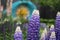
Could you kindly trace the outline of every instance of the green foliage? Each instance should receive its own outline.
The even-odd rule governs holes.
[[[48,6],[54,8],[58,10],[60,9],[60,0],[40,0],[40,5],[43,6]]]
[[[40,0],[40,4],[43,5],[47,5],[52,6],[57,5],[60,1],[60,0]]]
[[[48,24],[54,24],[55,22],[55,20],[53,19],[42,19],[41,17],[40,22]]]

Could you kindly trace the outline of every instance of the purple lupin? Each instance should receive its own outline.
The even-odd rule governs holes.
[[[54,30],[54,25],[51,25],[50,32],[51,30],[51,34],[49,40],[56,40],[55,29]]]
[[[21,28],[20,30],[20,26],[17,26],[14,36],[14,40],[23,40],[22,33]]]
[[[56,38],[56,40],[60,40],[60,12],[58,12],[56,17],[55,26]]]
[[[27,33],[27,40],[39,40],[40,37],[39,36],[40,24],[40,20],[39,11],[38,10],[34,10],[34,11],[30,20],[29,21]]]
[[[51,29],[47,30],[47,34],[45,38],[45,40],[49,40],[51,34],[51,30],[49,30]]]

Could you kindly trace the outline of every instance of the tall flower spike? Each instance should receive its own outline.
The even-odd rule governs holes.
[[[51,25],[51,29],[50,27],[51,32],[50,39],[48,40],[56,40],[55,32],[54,27],[54,25]]]
[[[2,17],[3,6],[1,6],[1,0],[0,1],[0,20]]]
[[[60,12],[58,12],[56,17],[55,26],[56,38],[56,40],[60,40]]]
[[[20,26],[17,26],[14,36],[14,40],[23,40],[22,33],[21,28],[20,30]]]
[[[7,16],[10,16],[12,11],[12,4],[13,0],[7,0]]]
[[[47,29],[45,28],[41,36],[40,40],[45,40],[45,39],[47,35]]]
[[[27,40],[39,40],[40,36],[39,38],[40,33],[39,35],[40,25],[40,20],[39,11],[38,10],[34,10],[31,18],[29,21],[27,34]],[[37,14],[37,15],[36,16],[36,14]]]
[[[47,35],[45,39],[45,40],[49,40],[51,33],[51,31],[48,27],[47,31]]]

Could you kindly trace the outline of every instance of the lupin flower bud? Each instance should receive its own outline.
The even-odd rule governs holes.
[[[45,28],[41,36],[40,40],[45,40],[45,39],[47,35],[47,29]]]
[[[56,17],[55,26],[56,38],[56,40],[60,40],[60,12],[58,12]]]
[[[23,40],[22,33],[21,28],[20,30],[20,26],[17,26],[14,36],[14,40]]]
[[[54,27],[54,25],[51,25],[51,29],[50,27],[51,32],[50,39],[48,40],[56,40],[55,32]]]
[[[39,34],[40,24],[40,20],[39,11],[38,10],[34,10],[34,11],[30,20],[29,21],[27,34],[27,40],[39,40],[40,36],[39,38]]]

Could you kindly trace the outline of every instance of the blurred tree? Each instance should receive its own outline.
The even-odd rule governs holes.
[[[41,16],[44,18],[55,18],[56,16],[56,14],[59,10],[60,12],[60,3],[59,5],[60,1],[60,0],[40,0],[39,5],[40,3],[40,6]],[[44,16],[42,16],[42,15],[43,15]]]
[[[4,6],[4,10],[6,7],[6,0],[1,0],[1,4]]]
[[[48,6],[59,11],[60,11],[60,0],[40,0],[40,5],[44,6]]]

